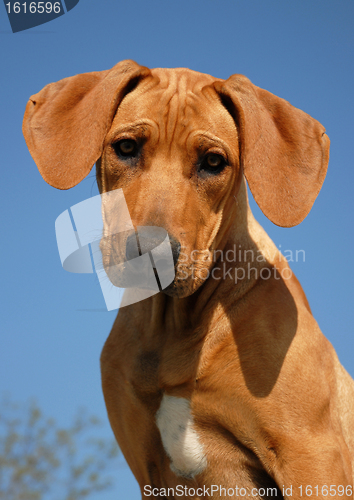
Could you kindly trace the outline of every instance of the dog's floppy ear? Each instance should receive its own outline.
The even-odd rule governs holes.
[[[141,78],[150,74],[150,70],[137,64],[133,61],[126,60],[115,65],[111,70],[81,74],[52,83],[43,88],[40,92],[32,96],[27,105],[23,122],[23,133],[30,152],[43,178],[51,185],[60,189],[68,189],[79,183],[90,171],[94,164],[101,155],[105,137],[111,125],[118,106],[125,94],[134,87]]]
[[[240,136],[240,158],[243,171],[255,200],[265,215],[275,224],[285,227],[290,227],[300,223],[308,214],[320,190],[326,174],[329,157],[329,140],[322,125],[302,111],[294,107],[284,100],[254,85],[243,75],[233,75],[228,80],[215,82],[214,86],[237,123]]]

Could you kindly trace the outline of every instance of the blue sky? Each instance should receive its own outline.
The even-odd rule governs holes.
[[[68,191],[55,190],[43,181],[27,149],[21,130],[22,118],[28,97],[49,83],[78,73],[108,69],[121,60],[130,58],[148,67],[186,67],[224,79],[234,73],[246,74],[253,83],[286,99],[324,124],[331,141],[331,154],[327,178],[310,214],[299,226],[291,229],[278,228],[265,218],[252,200],[252,208],[255,215],[278,246],[285,250],[305,250],[305,262],[292,263],[292,267],[304,288],[315,316],[322,330],[334,346],[343,365],[354,376],[353,262],[354,154],[354,5],[353,1],[299,0],[295,2],[267,0],[157,0],[124,2],[117,0],[80,0],[79,4],[64,16],[28,31],[12,34],[4,6],[0,6],[0,34],[1,102],[0,106],[1,176],[2,181],[1,198],[1,338],[0,361],[1,391],[8,391],[16,401],[25,401],[32,396],[36,397],[43,410],[63,424],[70,421],[78,406],[84,406],[107,422],[103,433],[110,435],[100,384],[99,355],[117,312],[104,312],[105,305],[96,276],[66,273],[61,267],[55,238],[54,223],[57,216],[71,206],[97,193],[93,172],[76,187]],[[106,494],[97,494],[97,500],[140,498],[139,490],[127,467],[120,465],[115,489]]]

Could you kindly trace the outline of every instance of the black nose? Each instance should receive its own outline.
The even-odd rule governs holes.
[[[169,237],[172,251],[174,263],[175,267],[176,265],[180,254],[181,246],[181,245],[173,236],[169,234]]]
[[[159,228],[154,228],[154,232],[151,237],[149,233],[145,235],[142,231],[139,231],[139,248],[138,245],[138,241],[135,233],[131,234],[127,239],[126,244],[126,260],[130,260],[139,257],[140,253],[143,254],[148,252],[154,249],[163,242],[166,236],[165,230],[161,234],[157,232]],[[172,235],[168,234],[170,242],[174,263],[176,266],[180,253],[181,245]]]
[[[139,251],[137,242],[137,238],[135,233],[133,233],[127,238],[126,245],[126,260],[130,260],[139,257]]]

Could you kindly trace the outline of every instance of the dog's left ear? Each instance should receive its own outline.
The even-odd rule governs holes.
[[[214,87],[233,116],[239,129],[240,139],[240,162],[251,191],[257,203],[265,215],[275,224],[284,227],[289,227],[299,224],[308,214],[321,188],[326,174],[329,157],[329,139],[320,123],[302,111],[294,107],[284,100],[254,85],[243,75],[233,75],[228,80],[215,82]]]

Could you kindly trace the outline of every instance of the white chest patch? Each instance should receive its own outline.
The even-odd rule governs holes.
[[[189,400],[182,398],[172,396],[164,395],[159,409],[156,415],[156,421],[165,451],[171,461],[171,469],[176,475],[188,478],[192,478],[203,471],[207,464],[206,458],[196,430],[193,427],[193,418],[191,413]]]

